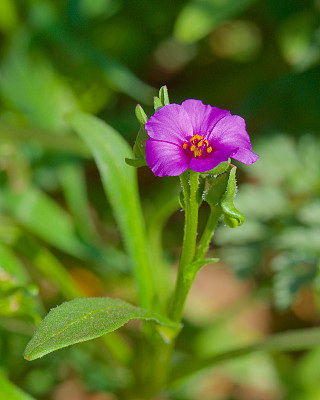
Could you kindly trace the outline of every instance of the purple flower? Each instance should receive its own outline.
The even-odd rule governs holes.
[[[204,172],[211,170],[223,161],[227,161],[231,157],[248,165],[255,162],[260,157],[251,151],[252,148],[244,119],[239,116],[232,115],[229,111],[203,104],[200,100],[188,99],[180,105],[172,104],[165,106],[156,112],[145,125],[149,138],[146,144],[146,162],[156,176],[178,176],[190,167],[193,171]]]

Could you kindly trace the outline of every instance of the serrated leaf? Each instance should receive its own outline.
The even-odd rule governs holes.
[[[224,220],[227,226],[234,228],[243,224],[245,219],[242,213],[236,209],[233,203],[236,192],[236,180],[235,176],[236,172],[236,167],[232,167],[229,174],[228,183],[227,188],[225,193],[222,197],[220,204],[224,214]]]
[[[221,199],[223,195],[226,191],[228,180],[229,172],[225,172],[225,173],[218,175],[214,180],[210,179],[208,180],[209,186],[209,188],[205,194],[205,200],[211,207],[215,207],[215,206],[220,204]]]
[[[104,297],[99,298],[90,298],[76,299],[65,303],[51,310],[41,323],[32,339],[28,344],[25,351],[24,356],[27,360],[33,360],[43,356],[54,351],[70,345],[97,338],[107,333],[114,331],[133,319],[152,320],[160,324],[168,326],[177,327],[177,324],[167,318],[150,311],[132,305],[120,299]]]

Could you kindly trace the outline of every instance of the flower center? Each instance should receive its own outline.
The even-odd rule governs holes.
[[[213,151],[213,149],[209,144],[208,140],[204,140],[204,136],[203,136],[196,134],[197,135],[193,135],[189,141],[183,143],[183,149],[188,151],[188,152],[192,154],[190,155],[196,158],[202,158],[209,154]]]

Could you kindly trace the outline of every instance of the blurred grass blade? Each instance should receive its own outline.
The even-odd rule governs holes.
[[[35,188],[31,187],[22,192],[16,192],[7,187],[3,189],[0,195],[0,207],[14,216],[23,226],[42,239],[54,246],[70,254],[80,258],[86,256],[86,248],[78,239],[75,233],[74,224],[69,214],[67,213],[44,193]]]
[[[66,302],[51,311],[42,322],[35,334],[27,346],[24,356],[29,360],[33,360],[59,349],[77,343],[93,339],[118,329],[132,319],[136,319],[153,320],[160,324],[174,327],[177,325],[168,319],[150,311],[134,306],[120,299],[104,297],[99,298],[91,298],[75,299],[69,302]]]
[[[142,167],[147,165],[146,159],[143,157],[139,158],[135,158],[133,159],[125,158],[125,162],[129,165],[137,168]]]
[[[125,163],[125,158],[132,158],[132,151],[126,141],[121,137],[119,133],[102,121],[92,116],[85,114],[75,114],[69,119],[72,126],[92,150],[100,172],[106,194],[112,207],[134,267],[134,270],[138,285],[141,305],[147,308],[151,307],[154,297],[154,283],[153,274],[148,255],[146,241],[145,230],[138,191],[136,170]]]
[[[72,299],[76,297],[82,297],[83,294],[80,288],[61,263],[42,243],[37,243],[37,241],[23,234],[16,243],[15,246],[20,254],[31,262],[34,267],[41,273],[41,275],[49,279],[52,283],[63,295],[67,299]]]
[[[24,284],[29,282],[29,278],[23,265],[20,261],[15,255],[10,248],[0,243],[0,274],[2,270],[14,277],[17,283]]]
[[[90,208],[87,195],[87,188],[83,169],[79,164],[69,163],[60,167],[58,173],[59,178],[67,203],[75,221],[76,227],[80,235],[84,240],[95,243],[98,243],[99,239],[90,214]]]
[[[308,329],[294,330],[276,334],[254,344],[229,351],[219,354],[214,355],[206,359],[200,360],[194,360],[189,363],[185,362],[181,365],[181,364],[176,365],[171,376],[171,380],[170,384],[175,384],[184,379],[200,371],[213,366],[223,361],[229,360],[258,351],[283,352],[288,351],[299,351],[309,349],[320,344],[320,328],[310,328]]]
[[[162,310],[166,308],[167,298],[170,293],[170,289],[173,283],[171,276],[171,265],[167,258],[163,255],[163,248],[162,241],[164,228],[170,216],[179,209],[178,194],[179,189],[176,184],[162,186],[156,194],[156,196],[152,198],[152,202],[150,202],[150,208],[147,213],[147,219],[148,239],[150,247],[150,251],[153,257],[152,266],[155,278],[155,282],[157,289],[158,297],[157,301],[162,306]]]
[[[46,149],[70,154],[86,158],[91,158],[91,155],[88,149],[83,142],[82,142],[75,136],[67,134],[58,136],[52,134],[52,132],[44,130],[40,130],[37,128],[26,128],[24,129],[10,126],[0,123],[0,143],[4,143],[11,142],[16,143],[20,141],[35,143],[38,143],[46,148]]]
[[[34,398],[24,392],[19,388],[17,387],[4,376],[0,372],[0,399],[7,400],[35,400]]]
[[[80,240],[76,232],[75,225],[70,215],[48,196],[44,193],[35,188],[30,187],[23,192],[17,192],[5,187],[0,194],[0,209],[12,215],[18,223],[22,225],[24,228],[49,244],[77,258],[91,261],[96,265],[98,265],[100,273],[106,272],[108,274],[118,271],[124,272],[128,270],[127,265],[127,257],[123,252],[110,245],[106,245],[102,247],[89,243]]]
[[[38,289],[35,285],[31,285],[29,277],[23,265],[10,248],[0,243],[0,315],[11,318],[14,316],[32,319],[35,323],[39,323],[41,319],[40,314],[41,308],[37,300]]]

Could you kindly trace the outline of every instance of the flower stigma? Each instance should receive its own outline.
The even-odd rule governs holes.
[[[212,146],[210,146],[208,140],[204,139],[204,136],[197,134],[192,136],[189,142],[184,142],[182,146],[184,150],[188,150],[189,154],[192,153],[191,155],[195,157],[196,158],[200,158],[204,157],[212,152]]]

